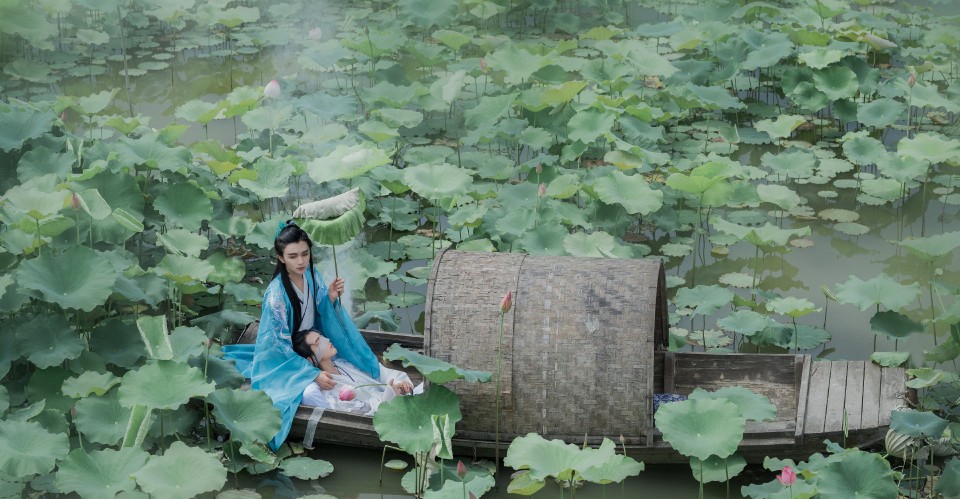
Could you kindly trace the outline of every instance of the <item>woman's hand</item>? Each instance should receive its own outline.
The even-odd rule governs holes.
[[[314,381],[321,389],[326,390],[334,388],[336,382],[330,377],[328,373],[321,371],[321,373],[316,377]]]
[[[328,295],[331,303],[333,303],[343,294],[344,288],[344,279],[337,276],[328,286]]]
[[[391,386],[396,394],[401,395],[405,395],[412,394],[413,389],[412,384],[408,381],[402,381],[396,382],[393,380],[389,380],[389,386]]]

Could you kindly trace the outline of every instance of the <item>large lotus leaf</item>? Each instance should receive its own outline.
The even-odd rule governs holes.
[[[875,352],[870,355],[870,360],[880,366],[885,367],[897,367],[903,365],[909,358],[911,352]]]
[[[717,312],[719,309],[728,305],[732,302],[734,296],[733,292],[725,288],[715,285],[699,285],[693,288],[681,288],[676,291],[675,304],[678,309],[689,308],[693,310],[693,314],[698,315],[711,315]]]
[[[818,471],[816,478],[816,483],[819,497],[826,499],[855,497],[878,498],[897,497],[898,490],[889,464],[881,455],[857,450],[852,450],[843,454],[840,460],[829,463]]]
[[[412,190],[426,199],[434,200],[444,197],[452,197],[464,194],[470,185],[472,177],[464,170],[448,163],[441,164],[428,164],[409,167],[404,170],[404,178]]]
[[[857,93],[859,86],[859,81],[856,74],[850,69],[846,67],[837,65],[814,71],[813,80],[816,88],[822,92],[830,99],[835,100],[851,98]]]
[[[237,183],[242,187],[249,190],[262,200],[281,197],[287,194],[290,189],[289,178],[295,171],[295,167],[289,162],[282,159],[275,159],[265,156],[257,159],[252,172],[256,178],[241,178]]]
[[[937,480],[933,492],[941,494],[946,497],[955,497],[960,496],[960,458],[954,457],[945,463],[941,477]]]
[[[57,314],[50,316],[37,316],[16,328],[16,338],[22,355],[39,368],[43,369],[61,364],[66,360],[76,359],[84,350],[86,346],[85,342],[71,327],[64,316]]]
[[[325,156],[313,160],[308,167],[308,173],[315,182],[320,183],[343,179],[351,179],[390,162],[390,157],[382,150],[369,145],[358,144],[353,146],[338,145],[332,152]]]
[[[630,214],[646,215],[659,209],[663,204],[663,192],[652,189],[641,174],[627,175],[619,171],[614,171],[608,176],[602,177],[595,182],[593,187],[602,202],[609,204],[620,204]]]
[[[174,229],[161,234],[157,238],[158,242],[171,253],[178,253],[188,256],[199,257],[201,252],[209,246],[209,241],[206,237],[185,229]]]
[[[844,51],[823,47],[818,47],[798,55],[797,60],[814,69],[821,69],[839,61],[846,55]]]
[[[788,316],[793,318],[797,318],[819,310],[814,304],[805,298],[789,297],[777,297],[769,300],[766,304],[766,308],[772,312]]]
[[[730,331],[746,336],[751,336],[765,329],[769,324],[769,319],[765,316],[751,310],[737,310],[731,314],[718,320],[716,324],[725,330]]]
[[[49,174],[53,174],[60,179],[64,178],[71,172],[71,168],[76,161],[76,157],[69,153],[61,153],[47,147],[36,146],[36,147],[25,153],[21,157],[17,166],[17,176],[23,182],[38,177]]]
[[[8,420],[0,420],[0,471],[15,478],[27,478],[35,474],[47,473],[54,469],[55,463],[66,456],[70,449],[67,435],[62,433],[49,433],[39,422]]]
[[[742,439],[746,421],[735,404],[724,399],[698,399],[671,403],[661,406],[655,415],[656,426],[663,434],[663,439],[682,455],[696,457],[704,461],[713,455],[723,458],[733,454]]]
[[[195,281],[204,281],[214,270],[213,265],[206,261],[193,257],[168,254],[160,261],[158,265],[151,270],[159,276],[173,281],[180,284],[186,284]]]
[[[358,235],[363,230],[364,215],[366,204],[364,195],[360,193],[359,197],[350,208],[335,218],[329,219],[323,219],[309,218],[301,223],[302,229],[309,234],[311,240],[319,244],[336,245],[344,244]]]
[[[890,310],[896,311],[913,302],[920,292],[919,284],[915,282],[908,285],[904,285],[897,282],[891,277],[882,273],[868,281],[864,281],[853,275],[849,276],[847,282],[838,284],[836,294],[838,302],[853,304],[864,310],[876,305],[881,305]]]
[[[245,443],[253,443],[258,441],[264,443],[269,442],[280,429],[280,411],[274,407],[270,398],[263,392],[258,390],[219,389],[207,396],[207,402],[214,405],[213,414],[217,421],[229,429],[231,438]]]
[[[880,128],[884,128],[897,122],[907,107],[902,102],[887,98],[880,98],[859,107],[857,119],[865,125]]]
[[[798,350],[805,350],[815,348],[831,340],[831,334],[821,327],[808,324],[798,324],[795,326],[791,325],[771,325],[768,330],[780,328],[784,334],[774,334],[774,338],[780,338],[782,339],[771,343],[785,349],[795,348]]]
[[[529,479],[536,481],[542,481],[549,477],[561,477],[566,479],[570,478],[572,470],[579,469],[586,469],[592,463],[586,463],[580,448],[557,439],[547,440],[535,433],[530,433],[522,437],[517,438],[510,444],[503,464],[519,470],[529,468]]]
[[[581,450],[581,454],[586,454],[587,458],[581,457],[581,461],[591,465],[589,466],[576,468],[582,478],[588,481],[601,484],[618,483],[629,477],[638,475],[645,468],[643,463],[624,455],[616,454],[616,444],[608,438],[604,438],[599,449],[585,448]]]
[[[610,112],[597,110],[590,108],[576,114],[571,118],[567,124],[567,132],[568,138],[572,141],[578,141],[588,144],[593,142],[600,137],[608,134],[615,123],[616,115]]]
[[[449,422],[451,429],[462,417],[459,407],[459,398],[448,389],[439,385],[433,385],[422,394],[395,398],[379,406],[373,419],[374,427],[382,440],[395,443],[407,453],[429,452],[435,443],[433,415],[450,415]]]
[[[872,137],[853,135],[849,134],[842,139],[843,143],[842,147],[847,159],[855,164],[863,166],[864,165],[874,164],[887,153],[885,147],[879,140]]]
[[[191,357],[195,357],[201,355],[207,342],[207,338],[206,333],[199,327],[178,326],[172,333],[169,338],[173,356],[173,360],[180,362],[187,362]]]
[[[164,171],[177,171],[188,166],[192,159],[192,154],[189,149],[182,146],[172,147],[165,145],[158,134],[148,134],[136,139],[131,139],[126,137],[120,138],[113,148],[120,162],[131,165],[143,165]]]
[[[300,456],[285,459],[279,466],[284,475],[302,480],[314,480],[330,475],[334,470],[333,465],[327,461]]]
[[[67,379],[63,384],[62,389],[63,394],[68,397],[77,399],[85,397],[91,394],[102,395],[106,393],[111,388],[120,382],[120,379],[115,376],[111,373],[100,373],[92,371],[87,371],[76,377]]]
[[[777,139],[786,138],[790,136],[794,130],[802,124],[806,122],[806,117],[799,115],[781,115],[774,119],[766,119],[756,122],[755,127],[758,131],[766,132],[772,138]]]
[[[719,482],[725,482],[738,475],[745,469],[747,462],[738,453],[724,459],[716,456],[711,456],[705,460],[701,460],[695,457],[690,457],[690,468],[695,479],[702,483]]]
[[[903,183],[925,176],[928,173],[930,166],[929,162],[911,157],[905,157],[895,154],[888,154],[876,159],[877,170],[884,176],[897,181]]]
[[[898,312],[890,310],[877,312],[870,320],[871,331],[878,334],[883,334],[893,339],[904,338],[914,333],[923,331],[923,326],[904,315]]]
[[[116,450],[112,449],[96,450],[89,452],[79,448],[74,450],[60,463],[56,476],[57,487],[63,492],[75,492],[82,497],[112,497],[123,491],[131,491],[137,486],[131,475],[141,469],[146,463],[149,455],[141,449],[129,447]]]
[[[152,455],[145,466],[133,475],[142,490],[157,497],[188,498],[205,492],[218,490],[226,483],[227,471],[216,455],[194,447],[190,447],[177,440],[161,455]]]
[[[125,374],[119,388],[119,401],[126,407],[141,405],[157,409],[175,409],[193,397],[202,397],[210,394],[215,388],[214,384],[206,382],[200,369],[170,361],[161,360],[146,364],[139,369]]]
[[[743,239],[768,252],[776,252],[785,250],[787,244],[792,237],[803,237],[809,235],[811,231],[809,226],[796,229],[782,229],[769,223],[765,223],[764,226],[757,228],[750,228]]]
[[[168,226],[178,226],[191,231],[199,229],[203,221],[213,217],[213,207],[211,202],[200,188],[187,183],[178,183],[171,186],[154,201],[154,206],[166,219]]]
[[[746,388],[738,386],[725,387],[713,392],[709,392],[697,387],[689,396],[690,399],[699,399],[703,398],[716,399],[725,399],[737,405],[743,417],[748,420],[760,421],[767,420],[772,420],[776,418],[776,408],[770,400],[765,396],[753,392]]]
[[[516,93],[510,93],[493,96],[485,95],[481,97],[479,103],[472,108],[464,112],[466,126],[468,129],[484,131],[493,127],[501,117],[505,115],[512,106],[518,94]]]
[[[756,186],[757,194],[762,201],[774,204],[784,210],[790,210],[797,206],[803,204],[805,200],[794,191],[788,187],[778,184],[760,184]]]
[[[403,108],[412,100],[419,96],[430,92],[424,86],[419,83],[415,83],[410,85],[396,85],[386,81],[381,81],[374,85],[366,89],[364,93],[372,102],[378,102],[390,107],[399,108]],[[369,45],[367,41],[363,41],[361,47],[364,45]]]
[[[208,353],[206,352],[198,356],[189,359],[188,364],[205,372],[207,381],[215,383],[218,388],[239,388],[244,384],[246,377],[238,372],[233,360],[229,360],[223,359],[221,355],[212,350]]]
[[[422,374],[433,383],[441,384],[460,379],[464,379],[469,382],[486,382],[491,379],[492,373],[481,371],[464,370],[454,365],[404,348],[397,344],[393,344],[383,354],[384,360],[401,361],[404,367],[414,367]]]
[[[123,438],[131,413],[131,409],[124,407],[119,403],[118,393],[115,389],[102,396],[89,396],[81,399],[75,405],[77,413],[75,424],[86,440],[107,445],[115,445]]]
[[[89,342],[91,351],[95,352],[106,362],[124,368],[132,367],[145,354],[144,345],[140,338],[134,325],[117,318],[112,318],[95,327],[91,333]]]
[[[45,301],[57,304],[64,308],[75,308],[88,311],[105,302],[112,292],[118,273],[103,254],[84,246],[71,246],[56,256],[43,252],[39,257],[23,262],[16,271],[17,279],[20,285],[26,288],[39,291]]]
[[[932,412],[924,412],[909,410],[899,410],[891,412],[890,429],[899,433],[917,438],[921,438],[926,437],[935,439],[940,437],[949,424],[949,421],[941,418]]]
[[[927,261],[931,261],[937,258],[952,253],[960,244],[960,231],[947,232],[928,237],[912,238],[897,243],[905,247],[913,254]]]
[[[777,154],[769,153],[765,153],[761,158],[762,165],[768,167],[772,173],[778,176],[782,175],[791,178],[807,178],[812,177],[817,166],[817,158],[813,153],[803,150],[791,150],[786,152]]]
[[[591,233],[579,232],[568,234],[564,239],[563,247],[569,255],[575,256],[607,258],[621,256],[625,256],[622,246],[619,246],[613,236],[606,232],[602,231],[596,231]]]
[[[464,463],[467,470],[465,475],[461,478],[457,473],[457,464],[450,460],[441,462],[443,469],[439,474],[435,472],[429,476],[429,488],[425,491],[424,499],[458,499],[463,497],[464,490],[476,497],[481,497],[495,486],[495,481],[490,471],[478,463],[473,465]],[[407,462],[397,460],[405,467]]]
[[[531,75],[549,63],[542,55],[531,52],[515,43],[510,43],[503,46],[485,58],[491,70],[505,71],[505,80],[509,83],[519,83],[530,79]]]
[[[401,0],[397,6],[398,12],[401,18],[410,22],[420,28],[427,29],[434,27],[445,27],[452,23],[457,17],[458,9],[458,3],[453,0]]]
[[[243,259],[236,257],[230,257],[223,251],[219,251],[208,255],[207,261],[213,265],[214,269],[208,276],[209,281],[223,284],[240,281],[245,277],[246,269]]]
[[[51,185],[43,179],[38,178],[33,181],[13,187],[6,192],[4,196],[5,205],[36,220],[41,220],[61,211],[69,193],[65,190],[53,189]],[[24,221],[29,222],[31,226],[35,226],[35,221]]]
[[[57,117],[56,113],[49,111],[39,111],[31,109],[22,108],[18,106],[13,106],[3,109],[0,113],[0,150],[9,152],[15,149],[20,149],[27,140],[39,138],[52,127]]]
[[[119,175],[106,172],[98,174],[90,179],[76,182],[77,187],[72,190],[79,192],[90,189],[95,189],[109,205],[112,210],[116,211],[121,209],[133,216],[138,222],[143,219],[144,198],[137,180],[133,175]],[[93,223],[94,240],[115,243],[123,243],[130,235],[130,228],[126,227],[116,217],[106,217]]]
[[[558,224],[541,224],[536,227],[523,233],[515,242],[521,246],[525,252],[532,254],[561,256],[566,254],[564,247],[564,241],[569,232],[564,227]]]
[[[960,165],[960,140],[954,139],[947,139],[942,135],[931,132],[917,133],[913,138],[905,138],[900,140],[897,145],[897,153],[902,156],[911,157],[928,161],[932,163],[948,162],[955,165]]]

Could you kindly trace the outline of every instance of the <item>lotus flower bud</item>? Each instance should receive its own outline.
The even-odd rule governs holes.
[[[792,486],[796,481],[796,474],[789,466],[785,466],[780,474],[775,477],[782,485],[787,486]]]
[[[911,88],[915,86],[916,82],[916,75],[912,72],[909,77],[907,82],[909,87]]]
[[[502,314],[506,314],[512,307],[512,291],[508,291],[508,292],[504,297],[500,305],[500,309]]]
[[[75,420],[76,420],[77,416],[77,410],[76,406],[72,406],[70,409],[71,418]]]
[[[274,79],[269,82],[265,87],[263,92],[265,97],[269,99],[274,99],[279,97],[281,93],[281,89],[278,81]]]
[[[74,193],[73,192],[71,199],[71,207],[76,211],[78,211],[80,207],[80,200],[78,196]]]
[[[477,497],[474,492],[470,491],[469,491],[468,495],[469,499],[477,499]]]
[[[538,197],[543,197],[546,193],[546,187],[545,183],[541,183],[538,188]]]
[[[487,72],[487,64],[484,58],[479,59],[479,63],[481,70],[484,74]]]
[[[543,166],[542,168],[542,163],[537,163],[536,168],[536,172],[537,174],[541,174],[542,172]]]
[[[458,477],[462,479],[466,476],[467,472],[467,471],[466,467],[462,461],[463,460],[458,460],[457,469],[457,473]]]
[[[353,387],[349,386],[344,386],[339,393],[339,400],[344,401],[349,401],[353,400],[356,396],[356,392]]]
[[[317,40],[321,39],[322,35],[322,31],[321,28],[317,27],[310,30],[309,30],[308,34],[308,38],[312,40]]]

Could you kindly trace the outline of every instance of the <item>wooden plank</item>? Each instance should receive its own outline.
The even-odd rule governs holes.
[[[843,420],[845,412],[845,393],[848,361],[832,361],[828,396],[827,403],[826,417],[824,427],[824,432],[838,432],[842,430]]]
[[[804,434],[820,434],[824,432],[824,428],[826,416],[827,400],[830,384],[831,362],[812,362],[811,371],[805,415],[804,428]]]
[[[881,376],[881,389],[879,421],[880,425],[889,425],[890,421],[890,412],[905,403],[904,399],[906,388],[906,379],[904,370],[901,368],[883,368]]]
[[[863,397],[864,375],[865,367],[863,361],[848,361],[847,378],[845,392],[845,406],[847,413],[847,430],[858,430],[862,427],[861,422],[861,418],[863,406]]]
[[[863,397],[863,407],[861,417],[861,428],[875,428],[881,426],[879,421],[881,394],[881,368],[871,362],[867,362],[865,366],[864,374]]]
[[[665,352],[663,358],[663,381],[664,393],[674,393],[675,387],[675,376],[676,358],[673,352]]]
[[[812,361],[810,355],[803,355],[800,359],[800,363],[798,368],[800,371],[800,381],[797,396],[797,415],[795,429],[795,437],[796,441],[801,442],[803,438],[810,381],[811,365]]]

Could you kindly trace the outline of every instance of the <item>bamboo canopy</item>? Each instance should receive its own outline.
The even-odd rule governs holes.
[[[427,291],[424,339],[427,354],[467,369],[497,372],[498,348],[501,321],[500,303],[507,291],[513,293],[513,308],[503,316],[503,349],[500,412],[501,439],[509,440],[530,432],[580,443],[586,433],[589,439],[624,436],[631,443],[650,439],[655,350],[665,348],[668,333],[664,270],[659,259],[614,259],[471,252],[445,250],[436,257]],[[450,387],[460,396],[463,418],[458,433],[461,437],[492,440],[495,430],[496,376],[492,382],[483,384],[454,383]]]

